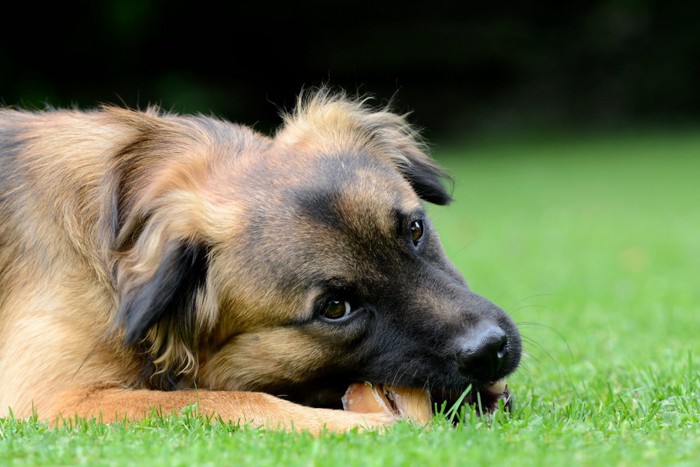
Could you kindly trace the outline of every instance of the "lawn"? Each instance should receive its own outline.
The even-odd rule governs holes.
[[[698,465],[700,458],[700,131],[650,131],[582,137],[547,137],[473,143],[457,148],[436,146],[433,152],[455,177],[454,205],[429,209],[447,252],[475,290],[509,311],[523,332],[526,354],[520,369],[508,381],[517,399],[512,414],[497,413],[492,420],[470,416],[456,429],[440,418],[430,431],[399,423],[384,434],[368,433],[314,437],[236,428],[185,414],[178,418],[155,417],[140,424],[107,426],[79,420],[73,428],[50,429],[37,421],[0,420],[0,464],[179,465],[518,465]]]

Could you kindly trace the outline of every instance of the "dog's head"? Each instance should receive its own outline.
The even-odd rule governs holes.
[[[503,310],[470,291],[463,278],[443,253],[437,233],[422,203],[447,204],[451,198],[444,185],[445,174],[426,154],[425,147],[403,117],[386,110],[372,110],[362,102],[323,91],[304,97],[274,138],[265,138],[246,129],[210,119],[152,115],[114,114],[136,130],[130,144],[116,157],[113,223],[118,254],[115,267],[120,303],[115,319],[123,327],[126,344],[143,348],[161,385],[168,381],[211,389],[267,391],[309,405],[335,407],[349,384],[364,381],[430,389],[438,397],[453,399],[468,387],[481,387],[513,372],[519,363],[521,348],[518,330]]]

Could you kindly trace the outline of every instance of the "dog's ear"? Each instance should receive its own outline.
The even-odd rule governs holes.
[[[397,115],[385,112],[380,112],[374,117],[380,120],[384,120],[385,127],[379,131],[377,137],[382,138],[385,143],[393,148],[404,157],[405,161],[397,156],[392,158],[398,170],[408,181],[414,190],[421,199],[439,205],[447,205],[453,200],[448,192],[446,184],[452,185],[452,179],[447,171],[436,164],[434,160],[429,157],[427,147],[422,141],[417,134],[412,131],[403,118]]]
[[[326,88],[301,94],[293,114],[283,114],[284,126],[276,136],[276,142],[283,145],[300,147],[317,151],[352,151],[371,154],[393,165],[411,185],[418,196],[426,201],[440,205],[448,204],[452,198],[445,185],[453,180],[446,171],[438,166],[429,155],[428,148],[416,129],[408,123],[406,116],[394,113],[387,107],[380,109],[372,109],[367,104],[368,99],[348,99],[344,93],[333,93]]]
[[[146,227],[134,245],[116,264],[116,283],[118,295],[118,306],[114,321],[114,328],[123,330],[123,343],[128,347],[135,346],[147,355],[151,369],[145,371],[143,377],[149,377],[151,383],[164,390],[171,387],[179,374],[189,373],[197,369],[196,349],[201,333],[209,330],[215,318],[215,307],[211,306],[207,289],[208,265],[208,247],[202,243],[173,239],[163,241],[151,228]]]
[[[196,371],[196,346],[200,333],[208,331],[216,318],[216,306],[211,302],[207,287],[209,250],[206,234],[211,222],[206,221],[204,212],[212,211],[202,185],[208,182],[193,175],[206,173],[207,141],[192,121],[161,115],[154,110],[145,113],[125,110],[111,109],[106,112],[116,123],[127,127],[133,135],[114,156],[111,211],[108,222],[112,231],[113,278],[117,296],[117,310],[113,318],[112,331],[122,333],[125,346],[135,346],[147,353],[158,374],[165,375]]]
[[[206,282],[207,266],[207,250],[203,245],[172,242],[161,255],[160,261],[155,270],[150,276],[134,278],[133,283],[125,284],[121,295],[117,315],[124,327],[124,340],[126,345],[132,345],[144,339],[151,328],[157,323],[161,327],[168,328],[181,342],[193,342],[197,318],[196,311],[196,296],[202,292]]]
[[[445,170],[437,166],[431,161],[427,161],[423,159],[412,160],[410,165],[404,167],[400,167],[399,169],[412,186],[420,198],[437,205],[447,205],[452,201],[452,197],[448,192],[445,185],[445,181],[452,183],[452,179]]]

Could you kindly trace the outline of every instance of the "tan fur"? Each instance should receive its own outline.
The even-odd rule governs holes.
[[[42,420],[100,415],[105,421],[142,418],[152,409],[174,413],[196,402],[201,412],[272,428],[343,431],[355,427],[376,427],[393,422],[384,416],[305,407],[248,388],[285,379],[302,381],[317,368],[339,357],[287,324],[308,314],[308,295],[279,288],[266,273],[265,255],[294,259],[300,252],[265,238],[259,240],[265,254],[250,259],[242,246],[257,214],[278,220],[269,238],[293,235],[319,251],[333,249],[350,263],[361,253],[334,243],[321,226],[301,220],[286,210],[285,188],[308,183],[318,162],[339,151],[370,153],[383,167],[407,167],[417,158],[430,165],[423,144],[404,118],[385,109],[374,111],[361,102],[323,90],[303,95],[296,110],[284,116],[284,125],[273,139],[246,128],[210,118],[178,116],[151,109],[144,112],[110,107],[94,111],[54,110],[39,112],[0,109],[0,148],[4,174],[0,174],[0,415],[29,416],[35,410]],[[160,264],[178,245],[207,245],[208,273],[193,302],[196,313],[190,330],[181,320],[164,316],[134,346],[124,346],[124,324],[118,314],[120,304],[159,274]],[[346,187],[340,201],[342,211],[362,229],[366,211],[374,213],[382,230],[393,229],[384,207],[387,190],[401,194],[407,210],[419,208],[420,201],[407,182],[398,176],[389,180],[372,170],[363,175],[364,185]],[[310,276],[323,269],[340,276],[350,274],[342,261],[321,260],[305,272]],[[176,376],[183,390],[161,391],[154,380],[165,374]],[[152,375],[142,378],[144,362],[152,364]]]
[[[284,115],[285,126],[277,136],[275,144],[301,148],[306,151],[330,151],[365,150],[395,165],[410,165],[410,157],[424,158],[426,149],[413,127],[407,123],[405,117],[390,112],[388,107],[379,111],[374,111],[366,106],[364,100],[349,100],[343,95],[332,94],[326,89],[319,91],[299,95],[298,104],[294,113]]]

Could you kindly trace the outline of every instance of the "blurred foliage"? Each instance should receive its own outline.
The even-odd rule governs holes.
[[[92,106],[105,102],[139,106],[156,103],[178,111],[212,113],[268,131],[278,123],[278,108],[291,106],[299,89],[327,82],[353,92],[372,93],[383,102],[395,95],[398,111],[414,110],[413,120],[433,133],[455,136],[467,131],[513,129],[558,125],[615,125],[646,121],[673,122],[700,117],[700,1],[614,0],[555,2],[384,1],[374,2],[339,0],[331,3],[307,0],[271,4],[267,2],[177,2],[162,0],[108,0],[16,6],[15,13],[6,15],[0,38],[0,98],[4,104],[41,107],[45,104]]]

